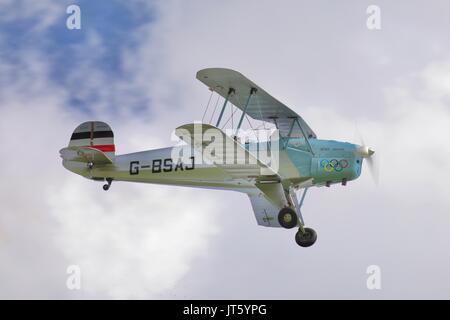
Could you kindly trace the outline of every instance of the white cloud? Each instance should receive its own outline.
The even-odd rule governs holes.
[[[192,202],[193,197],[202,197],[202,191],[186,189],[115,183],[107,194],[101,189],[101,185],[71,174],[62,167],[57,150],[67,145],[71,132],[81,122],[87,120],[83,114],[72,109],[67,104],[68,92],[60,86],[53,84],[48,77],[48,65],[40,52],[31,50],[26,53],[20,52],[19,65],[1,64],[2,78],[0,132],[0,144],[5,152],[1,161],[2,181],[0,185],[2,197],[2,262],[1,270],[2,286],[1,295],[8,298],[81,297],[144,298],[157,297],[174,286],[189,270],[192,258],[204,255],[208,247],[208,240],[217,230],[214,223],[213,198],[205,198],[194,206],[185,205]],[[154,132],[151,136],[144,135],[147,124],[144,118],[112,117],[108,109],[94,107],[98,119],[111,118],[119,150],[151,148],[163,133]],[[70,293],[65,287],[66,268],[70,264],[81,265],[83,291]],[[92,87],[102,87],[95,80]],[[160,111],[154,109],[155,118]]]
[[[49,202],[52,212],[60,224],[61,228],[58,233],[57,241],[69,259],[81,267],[83,278],[83,291],[100,296],[108,295],[113,298],[154,298],[175,286],[178,281],[189,271],[191,260],[197,255],[206,255],[208,248],[208,238],[216,232],[214,214],[208,214],[212,209],[209,201],[199,201],[196,206],[186,206],[191,200],[195,193],[175,188],[152,187],[147,185],[115,184],[107,194],[101,189],[101,185],[74,178],[68,180],[56,190],[49,188]]]

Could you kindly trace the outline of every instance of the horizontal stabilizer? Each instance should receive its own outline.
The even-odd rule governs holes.
[[[89,147],[68,147],[60,150],[60,154],[63,159],[67,161],[82,162],[87,163],[91,162],[94,164],[113,164],[113,161],[103,152],[95,148]]]

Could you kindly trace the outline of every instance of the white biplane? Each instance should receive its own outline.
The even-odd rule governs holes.
[[[177,146],[116,156],[113,133],[108,124],[97,121],[89,121],[78,126],[73,133],[68,147],[60,151],[64,167],[70,171],[92,180],[105,181],[104,190],[109,190],[112,181],[126,181],[240,191],[249,196],[258,225],[269,227],[298,228],[295,239],[299,246],[308,247],[315,243],[317,236],[314,230],[306,227],[301,210],[308,188],[315,186],[329,186],[337,183],[344,185],[360,176],[363,159],[367,157],[370,163],[374,151],[365,146],[330,140],[320,140],[301,116],[274,98],[261,88],[238,72],[228,69],[211,68],[198,71],[197,78],[211,90],[224,98],[224,102],[215,124],[193,123],[177,127],[176,134],[183,142]],[[264,141],[244,138],[240,134],[245,116],[266,124],[270,123],[272,127],[269,138]],[[228,106],[240,111],[239,120],[229,135],[219,128]],[[303,189],[301,196],[296,195]]]

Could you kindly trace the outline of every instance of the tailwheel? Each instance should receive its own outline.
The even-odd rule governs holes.
[[[298,220],[296,212],[293,209],[289,208],[284,208],[280,210],[278,217],[278,221],[281,226],[288,229],[293,228],[298,225]]]
[[[313,245],[316,242],[317,238],[317,234],[314,229],[308,228],[299,228],[299,229],[295,236],[295,240],[298,245],[302,247],[309,247]]]
[[[108,191],[110,189],[113,179],[109,178],[106,179],[107,183],[108,184],[103,185],[103,190]]]

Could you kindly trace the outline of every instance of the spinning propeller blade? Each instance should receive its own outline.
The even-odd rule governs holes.
[[[376,152],[372,149],[366,146],[363,137],[358,129],[358,126],[356,126],[356,131],[358,136],[359,144],[360,142],[360,147],[356,149],[355,153],[365,159],[366,159],[368,166],[369,170],[376,185],[378,185],[379,181],[379,153],[374,153]]]

